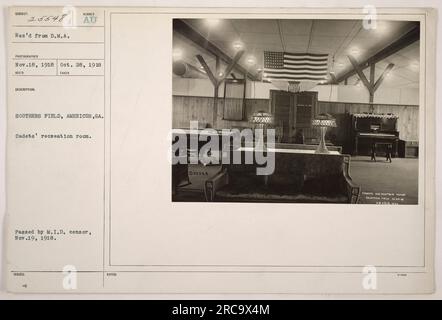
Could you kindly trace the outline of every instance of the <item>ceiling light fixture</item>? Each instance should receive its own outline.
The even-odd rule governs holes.
[[[410,66],[412,69],[418,70],[419,68],[419,62],[415,61],[411,63]]]
[[[243,48],[243,44],[239,41],[237,41],[233,43],[233,47],[235,50],[239,50]]]
[[[256,63],[256,59],[252,56],[250,56],[246,59],[248,60],[246,60],[248,65],[254,65]]]
[[[358,48],[352,48],[350,52],[352,53],[350,54],[357,55],[358,55],[360,51],[359,50]]]
[[[380,20],[376,21],[376,27],[374,29],[375,32],[382,34],[387,33],[389,30],[390,29],[387,21],[378,21]]]
[[[220,23],[220,19],[206,19],[206,22],[207,26],[211,28],[211,27],[215,27],[216,26]]]
[[[173,60],[181,60],[183,56],[183,54],[182,50],[177,48],[178,49],[174,49],[172,53]]]

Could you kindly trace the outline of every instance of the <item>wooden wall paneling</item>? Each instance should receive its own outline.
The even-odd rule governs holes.
[[[172,124],[174,128],[189,127],[189,121],[196,120],[212,125],[213,113],[213,98],[208,97],[173,96],[173,115]],[[374,107],[375,112],[384,113],[392,113],[399,116],[397,129],[400,133],[400,138],[407,141],[417,141],[419,137],[419,110],[418,106],[406,105],[388,105],[376,104]],[[336,116],[340,130],[337,135],[339,140],[343,139],[348,133],[347,126],[345,130],[341,127],[347,122],[345,114],[370,112],[370,104],[331,102],[318,101],[317,113],[329,113]],[[255,112],[262,110],[271,112],[272,108],[268,99],[246,99],[245,104],[243,120],[222,120],[223,106],[221,101],[219,105],[220,110],[217,113],[218,124],[219,128],[238,128],[251,127],[249,120],[250,116]],[[275,117],[277,121],[284,115],[278,112],[278,117]],[[314,135],[313,131],[306,134]],[[288,125],[288,117],[285,124]],[[233,113],[237,112],[237,108]]]
[[[199,97],[173,96],[173,127],[188,127],[191,120],[198,120],[201,122],[206,122],[211,124],[211,120],[213,115],[213,98],[207,97]],[[269,111],[269,100],[265,99],[246,99],[246,106],[245,115],[242,121],[221,121],[224,123],[235,126],[248,126],[248,120],[253,113],[260,110]],[[222,120],[222,113],[218,111],[218,120]],[[220,107],[222,111],[222,102],[219,101]]]
[[[177,97],[173,96],[172,101],[172,127],[175,128],[179,127],[179,118],[178,120],[179,114],[178,114],[179,112],[178,107],[179,103],[178,102],[182,99],[178,99],[181,97]]]
[[[173,98],[172,109],[173,113],[172,120],[173,127],[178,128],[188,128],[191,120],[198,120],[200,124],[205,123],[211,124],[212,120],[213,110],[213,98],[205,97],[196,97],[174,96]]]

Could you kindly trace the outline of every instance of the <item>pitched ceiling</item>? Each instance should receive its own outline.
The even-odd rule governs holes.
[[[263,65],[263,51],[278,51],[310,53],[326,53],[330,55],[330,71],[337,75],[342,74],[352,68],[346,55],[351,54],[359,61],[364,60],[398,39],[416,26],[416,22],[402,21],[377,21],[377,28],[368,30],[364,28],[361,20],[283,20],[241,19],[209,20],[203,19],[185,19],[186,23],[228,55],[233,57],[238,49],[234,44],[241,44],[245,53],[240,61],[241,66],[253,73],[258,73]],[[385,82],[385,86],[398,87],[418,87],[419,77],[419,41],[407,47],[376,64],[376,78],[380,75],[390,62],[396,65]],[[178,33],[174,31],[174,50],[180,50],[182,59],[195,66],[200,66],[194,55],[201,53],[212,69],[215,64],[215,58]],[[351,77],[349,83],[356,82],[358,77]],[[254,59],[254,63],[250,65],[250,58]]]

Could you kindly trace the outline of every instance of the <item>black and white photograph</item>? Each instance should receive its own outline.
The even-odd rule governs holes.
[[[418,21],[381,20],[369,17],[361,20],[301,19],[173,19],[172,86],[172,202],[236,202],[333,203],[393,205],[417,205],[419,177],[420,25]]]

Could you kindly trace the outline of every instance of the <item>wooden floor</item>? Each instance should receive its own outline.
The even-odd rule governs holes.
[[[359,203],[364,203],[393,202],[399,204],[417,204],[418,198],[418,159],[412,158],[393,158],[391,163],[386,162],[384,157],[378,157],[376,162],[370,160],[370,156],[359,156],[352,157],[350,167],[350,174],[354,182],[362,187],[362,193]],[[404,200],[393,200],[394,198],[402,199]],[[375,193],[384,193],[379,195],[375,195]]]

